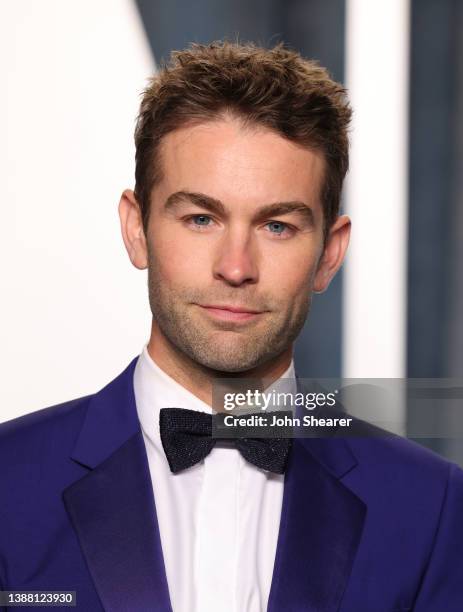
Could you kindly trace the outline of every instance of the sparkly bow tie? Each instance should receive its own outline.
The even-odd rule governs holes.
[[[230,439],[229,435],[223,438],[212,436],[212,419],[219,416],[182,408],[161,408],[160,413],[160,434],[162,443],[171,471],[175,473],[192,466],[206,457],[219,439]],[[232,438],[235,446],[246,460],[260,468],[268,471],[282,474],[285,470],[291,447],[292,439],[279,437],[269,438],[237,438]]]

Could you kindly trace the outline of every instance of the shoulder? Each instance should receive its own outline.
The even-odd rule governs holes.
[[[354,419],[353,434],[346,438],[349,445],[359,462],[371,470],[393,473],[400,479],[400,475],[431,477],[441,478],[447,474],[452,463],[434,451],[424,446],[417,441],[400,436],[358,419]]]
[[[70,426],[82,416],[92,395],[82,396],[62,403],[46,407],[23,415],[7,421],[0,423],[0,440],[2,445],[11,441],[15,443],[28,440],[29,438],[56,428]]]
[[[356,468],[345,479],[359,496],[369,500],[380,513],[390,512],[392,514],[399,511],[404,522],[409,517],[416,526],[427,520],[434,522],[441,514],[444,507],[450,512],[457,511],[457,505],[452,501],[456,498],[463,499],[463,470],[457,465],[415,441],[393,434],[371,425],[357,422],[357,431],[359,435],[345,439],[357,462]]]
[[[8,469],[2,471],[5,477],[13,480],[25,471],[31,475],[37,469],[51,456],[64,456],[70,452],[85,415],[87,407],[92,395],[89,395],[35,411],[7,421],[0,424],[0,464]]]
[[[410,439],[404,436],[395,434],[372,423],[355,417],[347,412],[337,404],[335,407],[325,408],[321,416],[331,417],[334,421],[349,417],[350,423],[348,428],[337,426],[326,428],[328,438],[339,439],[344,441],[355,459],[357,468],[364,477],[380,482],[382,486],[398,486],[402,483],[415,483],[425,481],[430,487],[435,482],[446,482],[450,471],[463,475],[463,470],[447,459],[420,443],[418,439]]]

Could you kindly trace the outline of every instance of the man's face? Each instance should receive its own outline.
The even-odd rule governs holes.
[[[243,372],[275,358],[288,348],[301,330],[308,313],[318,265],[323,252],[323,216],[320,193],[324,164],[321,155],[296,145],[267,129],[244,130],[236,120],[226,119],[173,131],[164,138],[161,152],[163,179],[153,190],[147,236],[149,295],[154,320],[160,332],[178,349],[199,364],[222,372]]]

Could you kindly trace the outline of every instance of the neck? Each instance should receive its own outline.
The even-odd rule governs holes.
[[[212,392],[214,380],[218,378],[252,378],[265,380],[266,387],[282,376],[289,366],[292,358],[292,345],[279,355],[265,363],[254,368],[241,372],[223,372],[206,367],[193,360],[171,343],[164,335],[153,320],[148,348],[148,352],[151,358],[165,373],[186,389],[208,405],[212,405]]]

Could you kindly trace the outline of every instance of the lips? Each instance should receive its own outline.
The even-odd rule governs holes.
[[[216,310],[225,310],[236,313],[258,314],[262,311],[253,310],[246,307],[242,307],[229,305],[225,305],[207,304],[206,305],[200,304],[201,307],[206,308],[210,308]]]
[[[256,318],[263,313],[260,311],[252,310],[247,307],[235,306],[234,305],[198,304],[199,307],[209,315],[214,318],[219,320],[241,322],[248,321]]]

